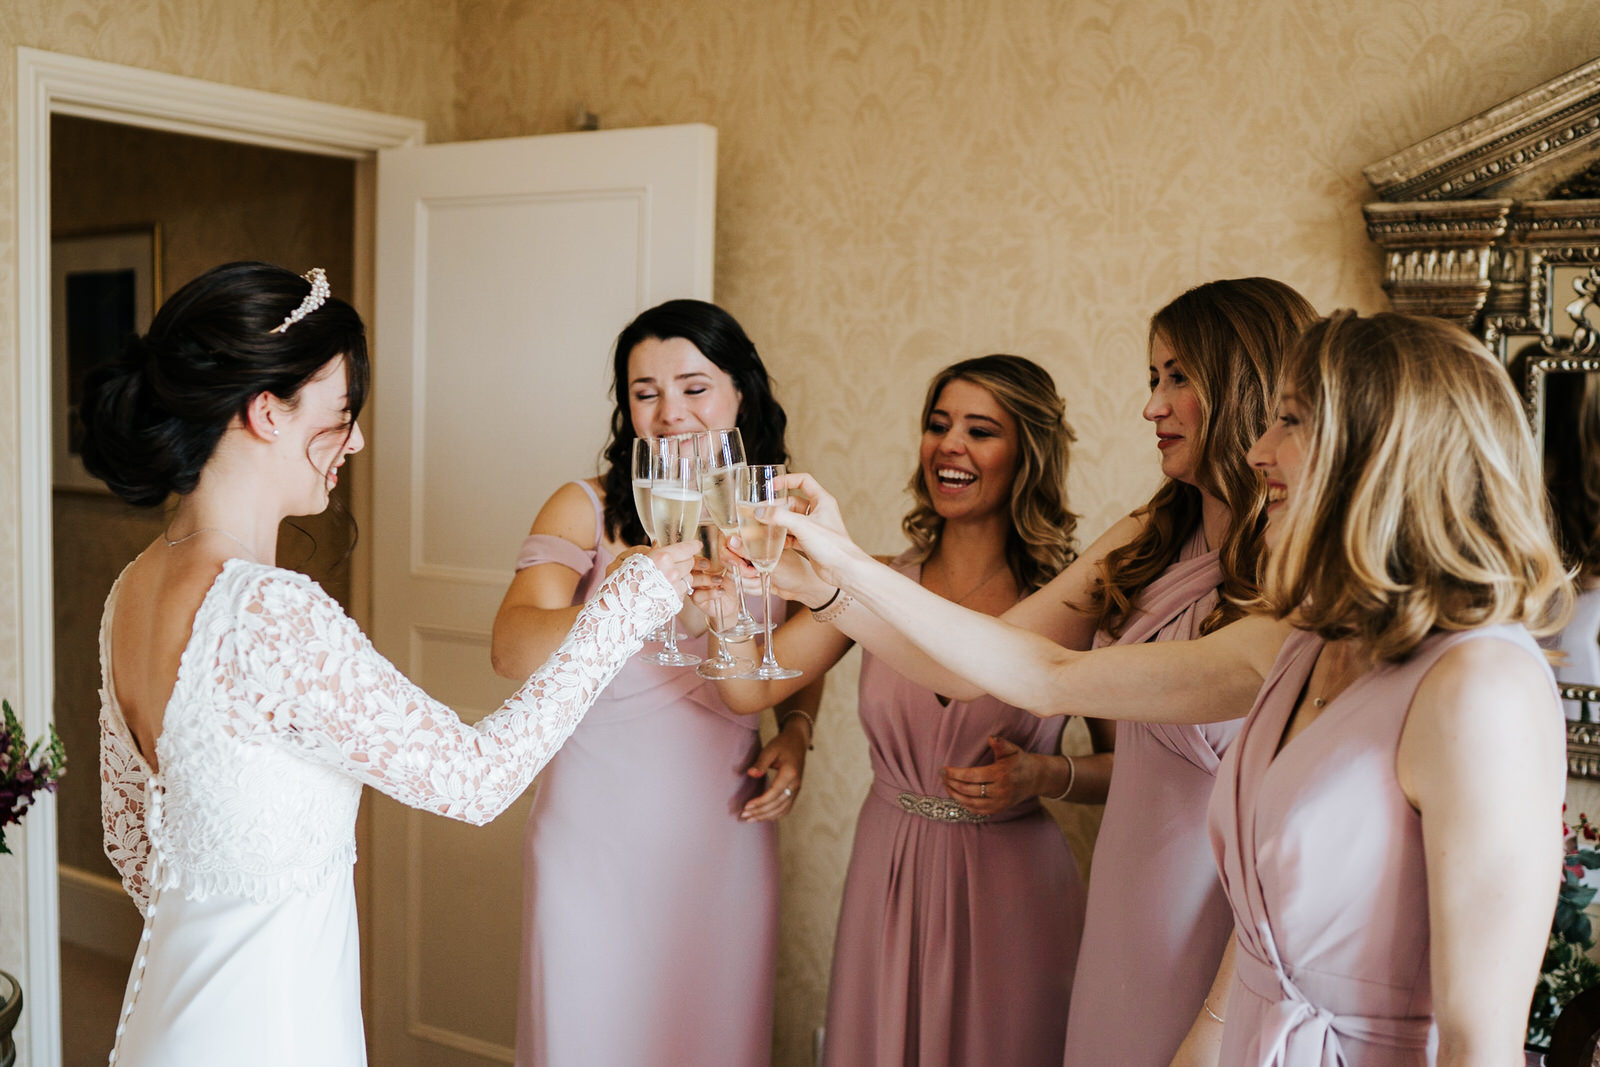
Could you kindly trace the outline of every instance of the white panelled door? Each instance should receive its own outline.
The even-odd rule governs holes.
[[[422,687],[472,721],[496,707],[517,686],[493,676],[488,657],[490,626],[527,528],[540,505],[563,481],[592,474],[609,426],[610,346],[621,327],[643,308],[673,297],[711,297],[716,131],[699,125],[568,134],[396,149],[379,153],[373,422],[369,445],[373,470],[373,589],[371,630],[378,648]],[[475,829],[377,798],[373,813],[370,984],[372,1061],[385,1067],[480,1065],[511,1062],[520,936],[520,842],[529,801],[526,797],[487,828]]]

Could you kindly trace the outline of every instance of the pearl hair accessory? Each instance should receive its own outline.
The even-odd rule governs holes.
[[[323,268],[318,267],[301,276],[311,284],[311,290],[296,309],[291,312],[278,327],[274,328],[270,333],[283,333],[310,313],[320,307],[331,294],[331,288],[328,282]]]

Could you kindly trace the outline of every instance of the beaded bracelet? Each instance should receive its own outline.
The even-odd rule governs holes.
[[[841,591],[821,609],[812,609],[812,616],[818,623],[830,623],[844,613],[853,602],[853,597]]]

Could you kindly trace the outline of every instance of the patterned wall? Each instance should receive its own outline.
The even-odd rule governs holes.
[[[450,136],[453,104],[455,13],[450,5],[427,0],[258,0],[249,4],[209,0],[8,0],[0,6],[0,107],[0,324],[0,417],[0,502],[16,502],[19,477],[16,427],[18,423],[16,309],[16,47],[23,46],[424,119],[435,137]],[[19,546],[15,507],[0,507],[0,693],[14,698],[19,690]],[[23,857],[0,857],[0,970],[26,973]],[[23,1033],[19,1062],[30,1062],[29,1042]]]
[[[701,121],[720,129],[717,296],[749,329],[780,382],[800,460],[841,497],[856,536],[875,551],[896,550],[923,386],[931,371],[953,359],[1004,349],[1034,357],[1055,372],[1079,436],[1071,492],[1091,538],[1154,486],[1153,435],[1137,416],[1144,388],[1144,336],[1149,313],[1187,286],[1215,277],[1267,273],[1297,286],[1319,307],[1379,308],[1378,258],[1362,230],[1363,165],[1600,54],[1600,26],[1583,0],[1349,0],[1343,3],[1157,0],[845,0],[538,3],[519,0],[462,0],[457,135],[468,138],[562,131],[581,105],[611,127]],[[855,814],[868,783],[865,743],[854,720],[854,656],[832,678],[803,799],[784,829],[785,899],[776,1061],[785,1067],[809,1063],[810,1031],[822,1021],[833,928]]]
[[[1320,307],[1378,308],[1377,257],[1362,233],[1360,166],[1600,54],[1591,0],[1362,0],[1292,4],[1256,0],[797,0],[775,5],[733,0],[459,0],[453,5],[421,0],[13,0],[0,6],[0,85],[15,85],[13,46],[25,45],[427,119],[434,140],[555,132],[583,105],[612,127],[703,120],[721,130],[717,294],[751,330],[779,378],[800,460],[840,494],[859,538],[876,549],[895,549],[922,385],[937,365],[982,351],[1011,350],[1037,358],[1057,374],[1080,436],[1071,488],[1091,533],[1137,502],[1155,481],[1150,435],[1140,421],[1145,321],[1152,310],[1187,286],[1213,277],[1265,272],[1297,285]],[[778,1062],[800,1065],[821,1015],[837,895],[867,762],[852,716],[854,665],[847,663],[830,692],[805,798],[785,834],[786,901]],[[0,102],[0,321],[15,321],[15,100]],[[0,692],[17,690],[16,521],[0,509],[0,619]],[[0,964],[21,958],[20,864],[0,863]],[[15,337],[0,333],[0,425],[17,425]],[[15,437],[0,435],[0,500],[15,500],[18,474]]]

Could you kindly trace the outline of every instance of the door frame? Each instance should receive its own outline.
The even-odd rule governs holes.
[[[357,161],[355,289],[358,306],[371,307],[373,260],[373,177],[378,150],[425,143],[424,121],[21,47],[17,48],[16,164],[18,425],[19,657],[22,721],[27,736],[38,736],[53,719],[53,634],[49,272],[50,264],[50,119],[57,114]],[[54,799],[48,796],[33,809],[23,828],[26,963],[22,977],[27,994],[27,1043],[37,1067],[61,1067],[61,1045],[57,827]],[[367,569],[358,563],[351,587],[358,617],[367,594]],[[370,505],[355,485],[353,509],[359,517]],[[85,756],[75,758],[82,776]]]

